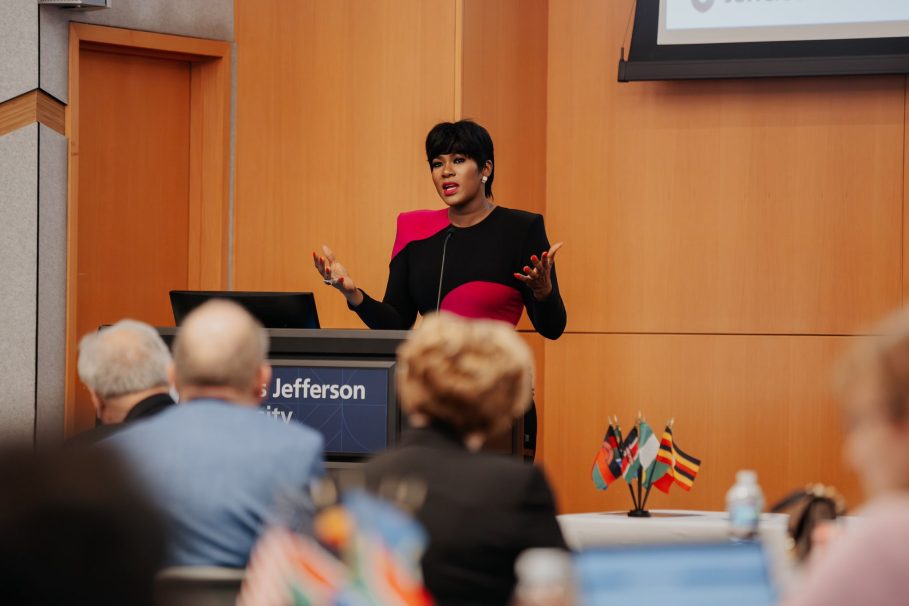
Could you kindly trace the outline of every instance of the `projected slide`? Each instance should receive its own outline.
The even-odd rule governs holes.
[[[660,45],[859,39],[902,37],[909,37],[909,0],[660,0],[660,25],[657,41]]]
[[[274,364],[273,376],[260,412],[282,423],[300,422],[317,430],[324,436],[326,451],[332,453],[368,454],[380,451],[387,446],[388,408],[388,370],[384,368],[348,368],[313,366],[282,366]]]

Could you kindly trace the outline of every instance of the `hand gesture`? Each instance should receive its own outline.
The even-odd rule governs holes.
[[[313,260],[315,268],[319,271],[325,284],[330,285],[339,290],[352,305],[357,306],[362,300],[362,295],[344,266],[338,261],[333,252],[328,246],[323,245],[322,249],[325,256],[318,255],[314,250],[313,255]]]
[[[536,301],[542,301],[548,298],[552,291],[551,274],[557,252],[561,249],[564,244],[562,241],[553,245],[548,251],[544,251],[540,257],[536,255],[532,255],[530,259],[532,266],[524,266],[523,273],[514,273],[515,278],[526,284],[531,290]]]

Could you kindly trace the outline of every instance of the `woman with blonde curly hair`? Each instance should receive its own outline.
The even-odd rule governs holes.
[[[507,457],[479,452],[488,438],[510,427],[513,419],[523,414],[530,404],[533,360],[529,349],[508,324],[486,320],[467,320],[445,313],[429,316],[399,349],[397,379],[400,402],[410,424],[398,447],[379,456],[366,465],[367,482],[374,488],[419,483],[427,493],[416,515],[429,534],[430,542],[422,562],[426,586],[440,605],[506,604],[515,585],[514,562],[523,550],[535,547],[566,547],[557,522],[554,497],[542,470]]]

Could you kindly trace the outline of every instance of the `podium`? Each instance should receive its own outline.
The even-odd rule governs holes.
[[[301,422],[320,431],[325,439],[326,466],[335,469],[355,467],[375,453],[398,443],[403,422],[397,398],[395,376],[397,347],[407,338],[408,331],[353,329],[267,329],[270,339],[269,361],[273,368],[273,376],[260,411],[278,422]],[[490,440],[485,450],[517,456],[523,456],[523,419],[518,419],[511,432]],[[170,347],[177,328],[159,328],[159,333]]]

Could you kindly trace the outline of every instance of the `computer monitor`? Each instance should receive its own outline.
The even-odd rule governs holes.
[[[320,328],[314,297],[311,292],[261,292],[239,291],[195,291],[173,290],[169,293],[175,321],[177,326],[181,325],[185,317],[194,309],[203,303],[214,298],[231,300],[244,307],[267,328],[298,328],[315,329]]]
[[[772,583],[768,559],[762,544],[755,542],[726,542],[722,543],[692,545],[644,546],[594,549],[582,552],[575,557],[581,606],[591,606],[603,604],[632,604],[640,606],[771,606],[777,602],[777,595]]]

